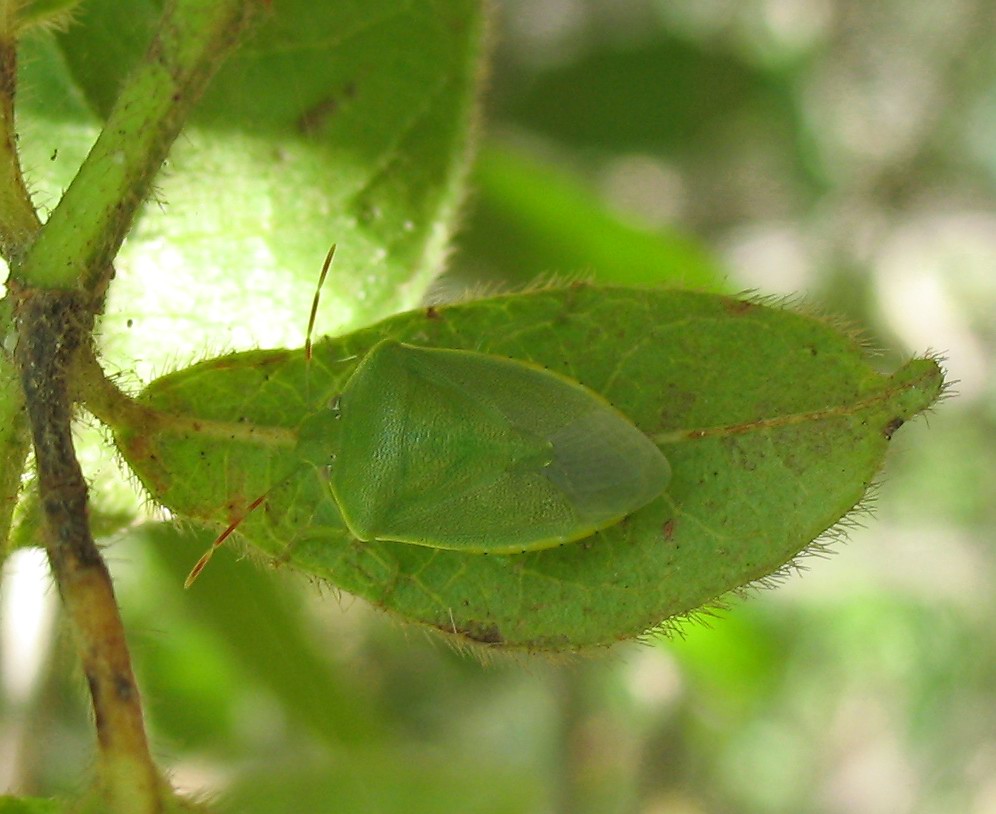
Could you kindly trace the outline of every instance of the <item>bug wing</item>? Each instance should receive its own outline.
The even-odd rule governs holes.
[[[342,394],[342,444],[333,470],[332,487],[347,524],[358,538],[389,540],[481,553],[511,553],[548,547],[581,538],[614,523],[663,493],[671,474],[666,460],[653,443],[601,397],[574,381],[521,361],[472,352],[421,348],[386,341],[375,347],[359,366]]]
[[[667,460],[647,437],[615,410],[595,409],[577,416],[550,436],[555,457],[544,473],[571,502],[575,509],[579,526],[594,531],[614,523],[662,494],[670,479],[671,473]]]

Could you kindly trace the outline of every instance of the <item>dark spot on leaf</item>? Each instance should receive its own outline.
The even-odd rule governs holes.
[[[670,541],[673,537],[676,522],[673,518],[666,520],[662,527],[662,532],[664,539]]]
[[[738,300],[727,300],[724,304],[727,312],[732,315],[742,315],[752,311],[757,307],[755,304],[748,301]]]
[[[426,318],[432,320],[437,320],[442,318],[437,308],[433,306],[428,306],[424,312]]]
[[[300,115],[295,124],[299,132],[307,136],[314,135],[320,131],[327,120],[335,114],[339,106],[338,99],[332,95],[322,100]]]
[[[889,421],[885,426],[883,430],[883,434],[886,440],[890,440],[897,429],[898,430],[904,423],[904,419],[897,417]]]
[[[486,644],[500,644],[504,643],[504,639],[497,625],[493,623],[478,623],[472,621],[461,627],[454,627],[450,629],[474,641]]]

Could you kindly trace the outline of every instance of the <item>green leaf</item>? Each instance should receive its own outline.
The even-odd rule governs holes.
[[[290,563],[413,621],[486,645],[532,650],[573,650],[641,635],[672,617],[689,613],[733,590],[776,573],[858,503],[882,465],[887,443],[898,426],[936,401],[943,383],[940,369],[932,359],[913,360],[891,377],[875,372],[854,340],[821,319],[766,305],[710,294],[578,285],[404,314],[349,336],[322,341],[309,368],[301,351],[256,351],[212,360],[153,382],[140,401],[162,413],[111,421],[123,455],[155,498],[180,515],[222,526],[242,516],[252,500],[267,495],[238,531],[278,563]],[[659,444],[674,469],[667,494],[623,521],[578,543],[520,556],[480,556],[394,543],[361,543],[349,538],[320,468],[303,464],[295,447],[298,428],[308,420],[320,420],[364,354],[385,337],[436,347],[471,349],[540,363],[599,392]]]
[[[304,329],[301,303],[309,302],[322,258],[333,241],[340,246],[335,289],[324,302],[322,323],[338,331],[365,325],[417,304],[443,264],[448,239],[461,202],[482,51],[483,13],[477,0],[445,0],[399,4],[392,0],[323,4],[283,0],[262,13],[255,31],[214,79],[158,180],[156,200],[148,205],[117,259],[118,271],[101,324],[102,347],[107,364],[148,375],[210,346],[227,348],[300,343]],[[32,183],[53,198],[65,182],[64,149],[53,163],[52,110],[63,120],[55,88],[68,85],[98,116],[105,116],[124,77],[142,54],[160,4],[89,0],[80,7],[78,23],[57,37],[58,50],[37,48],[46,60],[25,68],[27,128],[37,134],[27,145],[36,151],[26,163],[41,176]],[[259,292],[266,292],[267,318],[261,319]],[[54,92],[32,98],[33,85]]]
[[[458,237],[462,252],[456,263],[471,267],[467,287],[480,286],[481,279],[524,285],[533,282],[537,273],[588,277],[604,284],[643,284],[668,283],[682,287],[719,292],[726,288],[724,272],[702,243],[675,229],[643,229],[610,212],[594,192],[565,174],[512,151],[493,147],[483,150],[474,168],[471,215]],[[456,273],[446,275],[450,285]]]

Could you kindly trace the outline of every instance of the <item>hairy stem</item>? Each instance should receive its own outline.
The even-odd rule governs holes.
[[[16,82],[16,40],[6,26],[0,26],[0,253],[8,262],[12,261],[32,238],[40,227],[40,221],[33,206],[23,177],[17,152],[14,110]]]
[[[16,147],[16,133],[14,116],[17,66],[15,10],[7,0],[0,0],[0,255],[9,263],[19,256],[41,227],[24,181]],[[21,484],[21,477],[30,447],[22,393],[17,385],[17,372],[10,357],[0,354],[0,564],[6,558],[13,514]],[[0,304],[0,339],[12,325],[12,304],[7,300]]]
[[[161,433],[169,433],[177,436],[192,435],[234,441],[240,440],[277,447],[292,448],[299,442],[297,430],[278,426],[260,426],[248,422],[212,420],[189,415],[168,413],[146,405],[122,391],[107,375],[90,349],[82,348],[75,364],[76,376],[74,380],[75,396],[91,413],[113,430],[141,428],[149,436]]]
[[[22,335],[16,353],[32,431],[48,557],[68,615],[92,697],[100,751],[100,776],[105,800],[111,811],[150,814],[163,810],[160,791],[163,784],[149,752],[138,691],[109,574],[89,530],[87,514],[87,487],[75,454],[71,434],[72,407],[67,380],[78,350],[89,343],[92,315],[87,297],[79,292],[19,291],[18,324]]]

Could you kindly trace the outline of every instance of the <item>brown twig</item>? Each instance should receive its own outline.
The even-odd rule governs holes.
[[[114,811],[160,812],[162,780],[149,753],[138,692],[110,577],[90,532],[87,514],[88,490],[74,451],[71,433],[72,406],[68,379],[76,354],[91,339],[92,306],[83,292],[27,290],[16,291],[19,338],[16,356],[32,430],[42,510],[45,521],[47,554],[68,614],[92,696],[100,750],[105,798]]]

